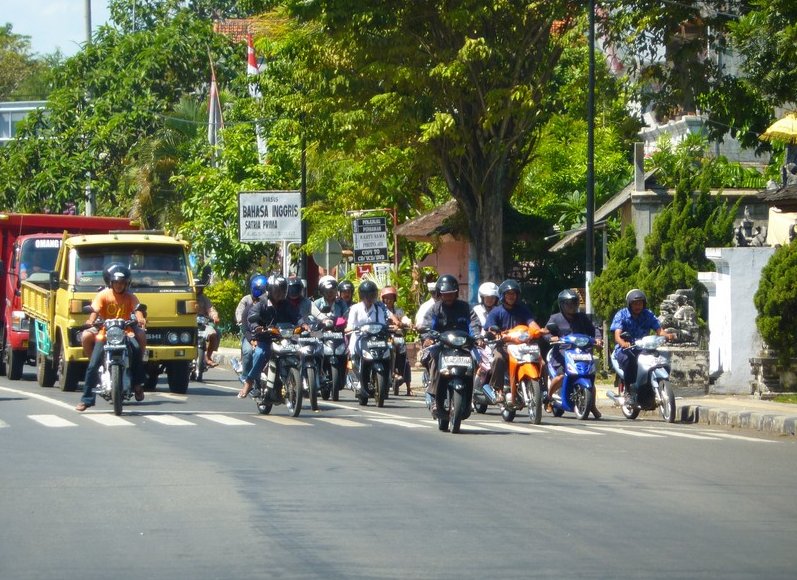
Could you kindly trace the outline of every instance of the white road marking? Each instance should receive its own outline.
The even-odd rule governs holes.
[[[58,428],[63,427],[72,427],[77,426],[77,424],[62,418],[56,415],[29,415],[29,418],[47,427],[54,427]]]
[[[111,414],[96,414],[92,413],[83,415],[88,419],[105,426],[134,426],[135,424],[121,417]]]
[[[668,436],[678,437],[691,439],[702,440],[718,440],[718,438],[686,433],[679,431],[672,430],[646,429],[647,432],[656,433]]]
[[[708,435],[725,439],[741,440],[744,441],[768,443],[775,443],[778,441],[750,437],[739,435],[720,433],[712,431],[700,431],[701,434]]]
[[[277,416],[258,416],[258,418],[262,420],[280,425],[301,426],[309,426],[310,424],[306,422],[301,421],[296,418],[280,416],[276,415]]]
[[[0,428],[4,428],[9,427],[9,425],[3,421],[1,419],[0,422]]]
[[[500,422],[490,423],[481,422],[477,424],[490,428],[488,429],[497,429],[511,432],[527,434],[536,434],[541,432],[539,431],[533,431],[527,427],[523,427],[518,425],[514,425],[509,423],[498,423]],[[467,425],[464,422],[463,425]]]
[[[345,419],[341,418],[319,418],[316,420],[338,426],[347,427],[363,427],[367,426],[366,424]]]
[[[399,420],[386,418],[368,417],[369,420],[385,424],[388,424],[412,429],[419,428],[429,428],[424,425],[417,424]]]
[[[589,428],[605,432],[644,438],[646,437],[653,438],[658,438],[664,436],[659,434],[646,433],[642,431],[630,428],[626,429],[624,428],[614,427],[592,426]]]
[[[230,426],[234,426],[255,425],[253,423],[232,417],[227,416],[223,415],[209,414],[198,414],[194,416],[204,419],[224,425]]]
[[[146,418],[157,423],[170,426],[194,426],[196,424],[176,416],[167,414],[153,414],[151,415],[146,415]]]
[[[187,395],[183,395],[179,394],[163,392],[157,392],[153,394],[160,398],[162,398],[184,402],[187,400]]]
[[[37,399],[62,408],[70,410],[74,410],[74,405],[70,404],[36,393],[5,387],[0,386],[0,391],[3,391],[16,394],[28,398]]]
[[[603,434],[597,433],[593,431],[589,431],[585,429],[570,427],[554,425],[530,425],[529,428],[532,429],[539,429],[551,431],[561,432],[578,435],[588,435],[599,436]]]

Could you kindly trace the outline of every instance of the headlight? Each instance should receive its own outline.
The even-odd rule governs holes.
[[[125,333],[122,327],[118,326],[114,326],[107,329],[106,335],[106,339],[108,344],[113,346],[117,346],[123,344],[125,337]]]
[[[453,346],[458,347],[465,345],[467,341],[467,336],[463,334],[452,332],[445,332],[442,337],[443,341]]]
[[[167,337],[166,337],[168,344],[173,345],[174,345],[178,344],[179,338],[179,336],[177,332],[171,331],[167,333]]]
[[[590,340],[588,337],[584,336],[579,336],[574,339],[573,344],[579,348],[583,348],[589,345],[590,344]]]
[[[372,334],[378,334],[383,329],[383,325],[375,323],[368,323],[370,324],[365,324],[360,327],[361,331],[365,333]]]
[[[192,337],[191,333],[187,331],[183,331],[180,335],[180,341],[184,344],[190,344],[192,341]]]

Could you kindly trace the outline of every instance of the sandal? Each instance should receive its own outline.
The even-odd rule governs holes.
[[[206,359],[205,363],[208,368],[214,368],[218,366],[218,363],[212,360]]]
[[[81,402],[75,407],[75,411],[82,412],[86,410],[92,406],[87,404],[83,402]]]
[[[239,392],[237,396],[238,398],[242,399],[246,398],[253,389],[253,385],[252,384],[248,384],[245,382],[243,387]]]
[[[137,402],[140,402],[144,400],[145,396],[142,384],[134,387],[134,397]]]

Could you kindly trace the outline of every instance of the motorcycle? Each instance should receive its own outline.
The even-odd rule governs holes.
[[[304,392],[309,398],[312,411],[318,411],[318,395],[320,391],[320,377],[323,366],[324,345],[318,331],[302,331],[297,340],[301,357],[301,369],[302,387]]]
[[[438,387],[436,393],[436,410],[427,397],[427,402],[433,417],[437,420],[439,430],[460,433],[461,422],[469,417],[471,413],[470,401],[472,396],[475,366],[472,352],[474,338],[462,330],[449,330],[444,332],[431,331],[425,336],[440,344],[436,355],[438,359]]]
[[[114,415],[121,415],[124,402],[129,401],[134,395],[131,358],[136,355],[132,343],[135,339],[127,330],[138,325],[134,314],[128,319],[113,319],[97,320],[96,324],[105,328],[105,341],[103,345],[103,356],[101,365],[99,369],[99,382],[94,392],[113,405]],[[141,304],[137,309],[145,309]]]
[[[489,332],[484,339],[482,345],[478,349],[478,362],[472,400],[472,404],[473,410],[480,414],[485,414],[490,404],[495,405],[499,403],[495,392],[489,383],[496,346],[501,340],[496,338]]]
[[[272,338],[271,353],[268,363],[249,395],[254,399],[260,414],[269,414],[274,405],[285,404],[292,417],[298,417],[301,411],[303,395],[302,380],[302,366],[298,334],[302,332],[302,328],[289,323],[279,323],[267,329]]]
[[[389,331],[386,325],[379,323],[368,323],[359,327],[359,337],[361,354],[358,360],[352,360],[346,380],[347,387],[354,392],[359,401],[360,405],[367,405],[369,398],[374,398],[378,407],[383,407],[388,395],[390,371],[391,346],[389,340]]]
[[[346,319],[339,317],[335,320],[329,319],[324,320],[321,338],[323,345],[323,361],[321,383],[320,387],[322,398],[326,400],[339,401],[339,391],[343,388],[346,374],[346,345],[343,330],[346,324]]]
[[[631,404],[627,396],[627,388],[624,382],[623,373],[614,354],[611,355],[611,361],[616,374],[615,383],[617,394],[611,391],[607,392],[607,396],[617,405],[621,407],[622,412],[625,417],[632,420],[637,418],[641,410],[654,410],[658,408],[663,419],[670,424],[674,422],[676,413],[674,392],[669,380],[670,365],[666,358],[660,355],[658,348],[667,341],[663,336],[650,335],[637,340],[632,345],[629,350],[637,357],[637,376],[634,384],[637,395],[636,404]],[[628,341],[630,337],[624,334],[623,338]]]
[[[518,410],[522,410],[524,406],[528,408],[529,420],[532,424],[540,424],[542,412],[542,372],[543,360],[541,354],[540,346],[536,341],[542,334],[541,329],[536,326],[518,325],[502,334],[502,339],[507,345],[507,366],[508,382],[505,380],[504,393],[504,402],[499,402],[502,419],[507,422],[513,421]],[[506,402],[513,384],[517,384],[517,394],[522,401]]]
[[[390,374],[392,385],[393,395],[398,397],[401,384],[406,382],[405,372],[407,348],[403,330],[401,328],[397,328],[392,331],[392,352],[390,368]]]
[[[203,375],[208,369],[205,356],[207,349],[207,330],[210,322],[208,318],[199,314],[197,317],[197,353],[196,358],[192,361],[190,378],[201,382],[203,379]]]
[[[552,379],[555,375],[554,364],[554,357],[556,352],[560,352],[564,360],[564,378],[560,388],[550,401],[553,408],[553,416],[560,417],[567,411],[574,412],[579,420],[583,420],[587,418],[594,404],[596,363],[593,353],[595,338],[581,334],[568,334],[555,342],[551,342],[551,349],[547,355],[548,368]],[[558,337],[560,333],[558,326],[554,323],[550,323],[547,327],[551,334]]]

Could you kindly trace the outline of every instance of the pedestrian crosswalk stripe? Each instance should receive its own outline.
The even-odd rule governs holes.
[[[487,427],[491,429],[496,429],[513,432],[527,434],[534,434],[541,433],[541,431],[533,431],[527,427],[525,427],[508,423],[501,423],[497,422],[491,423],[481,422],[477,424]]]
[[[29,418],[47,427],[72,427],[77,426],[77,424],[62,418],[56,415],[29,415]]]
[[[10,427],[9,426],[8,424],[1,420],[0,421],[0,428]]]
[[[254,423],[231,417],[225,415],[209,414],[196,414],[197,417],[221,424],[229,426],[233,426],[254,425]]]
[[[658,438],[663,436],[658,434],[648,433],[637,429],[629,428],[610,427],[596,426],[592,426],[589,428],[605,432],[644,438],[646,437],[651,438]]]
[[[367,426],[366,424],[345,419],[341,418],[324,418],[320,417],[316,419],[318,421],[338,426],[345,427],[363,427]]]
[[[276,415],[264,415],[262,416],[258,416],[258,418],[268,422],[274,423],[280,425],[303,426],[309,426],[310,424],[306,422],[301,421],[294,418]]]
[[[700,433],[702,434],[725,439],[729,439],[755,442],[772,443],[777,442],[773,440],[749,437],[740,435],[721,433],[716,432],[712,431],[701,431]]]
[[[372,421],[380,423],[393,425],[408,428],[428,428],[424,425],[393,419],[385,418],[369,417],[368,419]]]
[[[717,440],[717,438],[707,436],[699,435],[672,430],[650,429],[646,429],[647,432],[658,433],[664,435],[684,438],[702,440]]]
[[[603,434],[581,428],[578,428],[554,425],[530,425],[529,429],[539,429],[551,431],[561,432],[578,435],[588,435],[599,436]]]
[[[167,414],[153,414],[151,415],[146,415],[147,419],[160,424],[171,426],[192,426],[196,424],[176,416]]]
[[[88,419],[105,426],[133,426],[134,423],[123,418],[112,414],[96,414],[95,413],[83,415]]]

